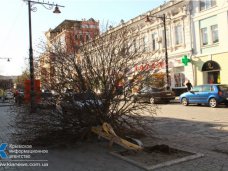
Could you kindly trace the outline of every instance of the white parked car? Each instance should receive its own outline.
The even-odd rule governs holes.
[[[9,99],[13,99],[14,96],[12,92],[6,92],[5,94],[5,98],[6,100]]]

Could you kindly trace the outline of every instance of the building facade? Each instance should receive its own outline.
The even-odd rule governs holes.
[[[226,65],[228,64],[228,42],[227,38],[228,34],[228,0],[196,0],[191,2],[191,11],[193,35],[194,49],[194,56],[192,62],[194,69],[194,76],[195,84],[209,84],[213,83],[224,84],[228,84],[228,79],[227,75],[228,73],[228,69]]]
[[[78,47],[82,45],[86,42],[88,42],[94,39],[99,35],[99,22],[94,20],[93,18],[88,19],[90,20],[85,20],[85,19],[81,21],[73,20],[65,20],[57,26],[57,27],[46,32],[46,36],[48,43],[48,44],[57,42],[61,42],[66,48],[66,49],[69,53],[73,53],[74,50],[77,50]]]
[[[65,20],[56,27],[53,29],[49,29],[45,34],[45,35],[47,39],[47,51],[40,56],[39,66],[39,75],[42,83],[43,82],[50,83],[50,86],[52,81],[56,81],[57,80],[53,80],[53,76],[58,73],[57,72],[57,68],[54,68],[51,64],[55,59],[56,58],[55,54],[51,53],[48,49],[53,47],[52,46],[54,45],[61,46],[65,48],[66,53],[71,55],[76,56],[79,46],[83,45],[85,43],[95,39],[100,34],[99,27],[99,22],[94,20],[93,18],[88,19],[90,20],[85,20],[85,19],[81,21],[73,20]]]
[[[227,46],[228,26],[228,0],[171,0],[126,22],[122,21],[118,26],[109,28],[103,35],[120,30],[123,28],[128,27],[141,33],[135,41],[136,46],[140,45],[144,49],[144,53],[148,56],[146,60],[141,61],[136,65],[130,67],[133,72],[145,69],[151,69],[151,73],[155,74],[156,72],[164,74],[163,80],[167,74],[169,78],[167,85],[174,90],[179,90],[180,95],[181,90],[186,88],[185,84],[188,80],[194,85],[213,83],[220,83],[228,84],[228,69],[226,65],[228,62],[228,50]],[[73,42],[74,46],[73,49],[82,45],[84,41],[93,40],[99,33],[99,23],[91,19],[87,21],[76,21],[66,20],[54,29],[50,30],[45,34],[49,42],[60,40],[65,43],[68,51],[72,54],[71,42],[73,40],[68,38],[74,36]],[[159,59],[157,66],[157,70],[154,69],[154,59]],[[168,64],[168,73],[165,65]]]
[[[150,64],[153,59],[159,57],[163,60],[159,71],[165,73],[165,43],[164,30],[166,30],[168,59],[169,81],[170,86],[172,90],[186,88],[185,83],[189,80],[194,85],[218,83],[219,84],[228,84],[228,69],[225,64],[228,64],[228,42],[227,38],[228,34],[228,0],[172,0],[154,9],[132,19],[124,24],[130,27],[135,24],[141,33],[139,42],[145,44],[145,53],[150,53],[152,54],[148,60],[142,62],[141,66],[134,67],[136,71],[141,68],[145,68]],[[164,29],[164,22],[160,19],[163,14],[166,18],[166,29]],[[147,16],[149,16],[151,22],[145,22]]]
[[[163,78],[165,81],[167,73],[169,78],[168,82],[168,86],[172,89],[180,89],[185,88],[185,83],[187,79],[193,82],[193,67],[191,63],[185,66],[182,62],[183,55],[188,57],[186,58],[192,58],[192,51],[191,26],[191,18],[189,14],[189,1],[179,0],[170,1],[158,7],[119,25],[114,29],[120,29],[125,26],[134,28],[139,30],[140,34],[138,44],[144,45],[145,52],[144,53],[148,55],[147,61],[143,61],[137,66],[133,66],[135,71],[140,70],[147,68],[151,69],[152,74],[155,75],[155,71],[153,67],[154,63],[153,64],[154,59],[159,59],[159,64],[156,71],[157,72],[165,74]],[[168,65],[168,74],[166,71],[166,62]],[[165,44],[165,30],[166,32],[166,47]],[[167,56],[165,55],[167,46]],[[165,24],[164,21],[164,17],[165,19]]]

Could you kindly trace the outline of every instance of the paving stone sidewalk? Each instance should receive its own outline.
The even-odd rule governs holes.
[[[73,146],[69,147],[63,145],[56,148],[49,148],[47,155],[40,156],[36,156],[33,158],[34,160],[39,159],[48,159],[48,167],[9,167],[4,167],[0,166],[0,171],[44,171],[42,170],[49,171],[110,171],[139,171],[143,171],[143,170],[135,166],[117,158],[109,154],[110,150],[108,147],[108,142],[103,141],[92,143],[93,142],[84,143],[78,143]],[[9,106],[0,106],[0,144],[3,143],[14,144],[10,138],[10,133],[14,130],[9,126],[9,122],[13,120],[10,116]],[[114,146],[114,149],[120,147]],[[1,164],[1,158],[0,161]]]
[[[228,171],[228,131],[214,129],[217,125],[205,123],[186,121],[186,120],[158,117],[155,122],[151,122],[151,125],[154,129],[156,138],[147,138],[143,139],[145,145],[148,145],[156,143],[165,143],[171,146],[204,154],[205,156],[201,158],[177,164],[167,167],[156,169],[156,171]],[[44,170],[51,171],[121,171],[143,171],[143,169],[137,167],[127,162],[113,156],[109,154],[110,150],[107,146],[107,142],[101,141],[103,142],[89,143],[84,143],[74,144],[76,146],[68,147],[63,146],[58,149],[48,149],[49,151],[47,156],[49,167],[0,167],[0,171],[40,171]],[[5,142],[9,143],[9,135],[12,130],[7,126],[11,119],[12,119],[9,114],[9,106],[0,107],[0,143]],[[114,148],[118,148],[115,145]]]
[[[210,124],[205,123],[195,122],[170,118],[157,118],[155,122],[151,126],[157,131],[157,135],[159,135],[160,143],[165,143],[177,148],[184,149],[189,151],[193,151],[204,154],[204,157],[190,161],[185,162],[170,166],[164,168],[156,169],[156,171],[228,171],[228,131],[224,131],[215,129],[216,125]],[[154,140],[148,139],[144,141],[149,144]]]

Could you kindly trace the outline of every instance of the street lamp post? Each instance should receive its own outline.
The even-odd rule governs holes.
[[[28,7],[29,25],[29,56],[30,74],[30,98],[31,112],[34,112],[35,108],[34,107],[35,101],[34,96],[35,98],[34,85],[34,69],[33,56],[32,39],[32,30],[31,15],[31,11],[35,12],[36,10],[36,8],[34,7],[32,7],[32,5],[37,4],[39,4],[46,8],[46,9],[51,10],[55,6],[53,13],[61,13],[58,7],[63,7],[65,6],[58,5],[53,3],[53,4],[38,1],[28,0],[23,0],[28,3]]]
[[[168,58],[167,43],[166,27],[166,17],[164,13],[162,16],[148,16],[147,14],[146,18],[146,22],[151,22],[150,17],[158,18],[162,20],[164,29],[164,38],[165,54],[165,58],[166,74],[166,82],[167,84],[166,89],[168,90],[170,89],[169,82],[169,72],[168,67],[169,69]]]

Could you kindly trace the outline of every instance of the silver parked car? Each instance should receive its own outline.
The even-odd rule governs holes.
[[[14,98],[14,94],[13,93],[8,91],[8,92],[5,93],[5,97],[6,101],[8,99],[13,99]]]

